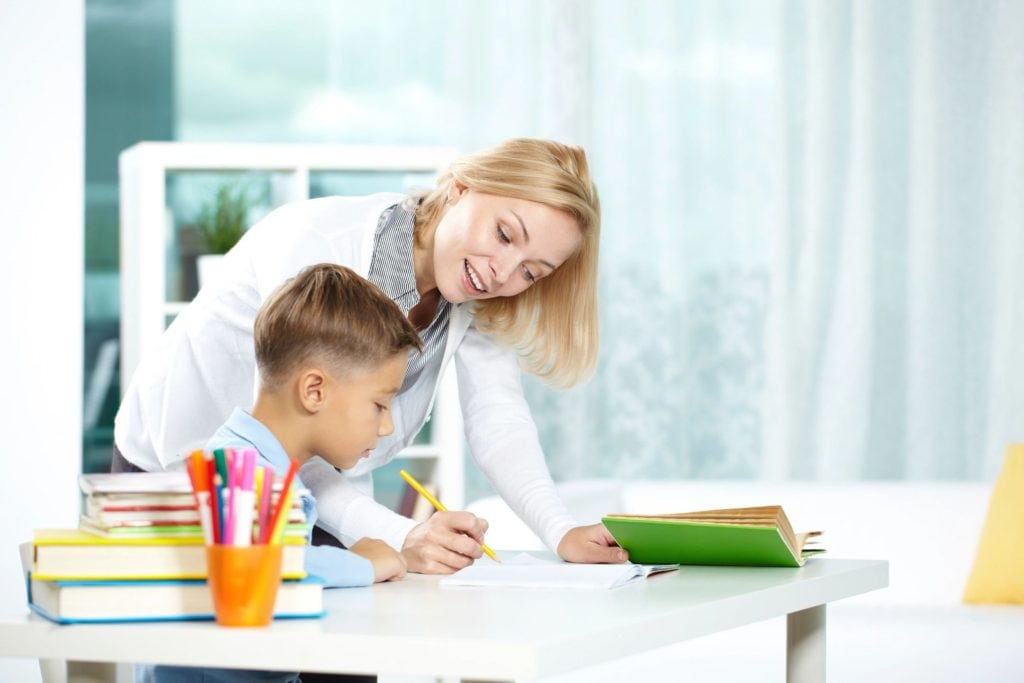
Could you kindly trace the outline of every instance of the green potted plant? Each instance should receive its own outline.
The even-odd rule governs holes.
[[[246,190],[231,184],[224,184],[219,187],[214,200],[204,205],[200,211],[196,221],[199,234],[204,244],[205,252],[197,257],[197,267],[198,281],[200,288],[209,283],[215,278],[224,254],[232,248],[243,235],[247,227],[247,217],[251,202]]]

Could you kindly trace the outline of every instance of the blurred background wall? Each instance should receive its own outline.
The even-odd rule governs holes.
[[[1024,192],[1024,4],[994,0],[810,2],[535,0],[522,2],[275,0],[86,0],[86,244],[84,390],[88,395],[102,342],[118,334],[117,153],[137,140],[446,144],[468,151],[514,136],[548,136],[587,147],[604,206],[601,276],[602,353],[594,380],[563,394],[528,380],[527,389],[556,480],[587,476],[815,479],[985,479],[995,474],[1005,442],[1024,439],[1024,275]],[[105,468],[119,381],[114,373],[100,388],[84,438],[86,468]],[[469,499],[488,491],[474,467],[468,467]],[[195,210],[184,186],[182,211]]]
[[[0,567],[0,611],[12,615],[25,610],[24,577],[16,545],[31,538],[33,528],[67,525],[78,513],[77,477],[81,460],[83,272],[83,226],[84,6],[77,0],[58,0],[50,3],[0,2],[0,281],[0,379],[0,457],[4,474],[0,478]],[[39,680],[36,660],[0,659],[0,681]]]

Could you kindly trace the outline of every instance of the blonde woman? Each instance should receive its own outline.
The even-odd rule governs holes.
[[[250,406],[256,391],[252,324],[260,305],[281,283],[309,265],[329,260],[350,267],[378,286],[404,310],[424,341],[424,353],[410,355],[403,384],[392,404],[394,431],[354,468],[340,472],[317,457],[304,464],[300,475],[317,500],[319,526],[347,546],[363,537],[381,538],[403,553],[410,572],[450,573],[480,558],[487,522],[467,512],[438,513],[420,525],[379,505],[372,499],[372,471],[388,462],[413,439],[427,419],[439,378],[449,363],[455,361],[463,419],[472,456],[505,501],[564,560],[580,562],[622,562],[627,558],[602,525],[578,526],[556,494],[521,387],[520,366],[560,387],[572,385],[593,371],[598,347],[596,288],[600,215],[598,199],[583,149],[545,140],[515,139],[455,160],[430,192],[408,197],[393,194],[315,199],[283,206],[252,227],[225,259],[225,273],[215,286],[205,288],[164,333],[159,350],[144,360],[132,378],[115,421],[114,471],[175,469],[190,450],[203,445],[237,405]]]

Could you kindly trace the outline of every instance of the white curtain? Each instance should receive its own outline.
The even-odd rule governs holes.
[[[996,472],[1006,442],[1024,439],[1024,17],[1024,2],[600,3],[593,7],[589,60],[593,105],[588,140],[606,204],[602,264],[603,346],[601,368],[592,383],[556,398],[532,382],[528,388],[556,476],[659,476],[836,479],[985,477]]]
[[[590,155],[604,206],[601,277],[603,343],[599,371],[591,383],[561,395],[528,380],[527,389],[555,477],[980,478],[994,474],[1006,442],[1024,439],[1024,141],[1024,3],[994,0],[764,0],[525,0],[521,2],[308,0],[300,4],[261,0],[179,0],[176,5],[177,127],[183,139],[454,144],[468,151],[510,136],[539,135],[584,144]]]

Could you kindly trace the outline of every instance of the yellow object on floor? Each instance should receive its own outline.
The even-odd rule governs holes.
[[[963,598],[964,603],[980,604],[1009,603],[1024,604],[1024,444],[1014,444],[1008,446],[1002,470],[995,483],[973,568],[967,582]]]

